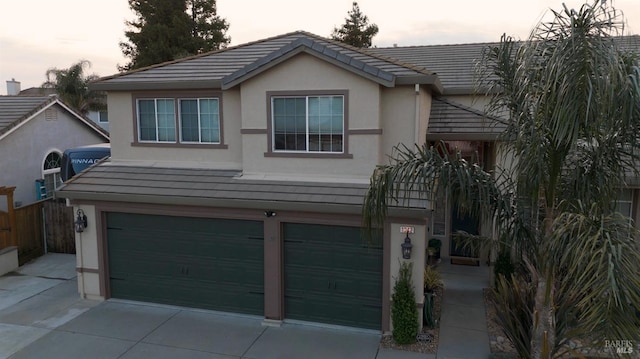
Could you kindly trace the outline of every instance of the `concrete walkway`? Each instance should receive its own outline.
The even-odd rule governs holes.
[[[444,261],[438,265],[438,270],[441,272],[445,286],[443,296],[443,301],[441,309],[441,319],[439,336],[440,340],[437,355],[437,359],[487,359],[490,354],[490,341],[487,329],[486,315],[484,306],[483,289],[489,287],[489,268],[485,266],[480,267],[459,265],[452,265]]]
[[[265,327],[261,317],[235,315],[202,310],[118,300],[96,301],[81,299],[77,292],[74,255],[48,254],[12,273],[0,278],[0,358],[65,358],[139,358],[282,359],[297,358],[316,359],[432,359],[437,356],[379,348],[380,334],[369,331],[334,329],[307,325],[285,324],[280,327]],[[485,320],[479,278],[469,279],[467,271],[472,268],[441,266],[446,286],[441,320],[440,343],[437,358],[460,358],[471,359],[488,357],[488,337],[479,324]]]

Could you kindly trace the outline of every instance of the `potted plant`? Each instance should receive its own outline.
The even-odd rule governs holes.
[[[440,260],[440,252],[442,243],[440,239],[433,238],[428,241],[427,254],[428,252],[428,263],[430,264],[434,264],[439,262]]]
[[[434,315],[434,294],[435,290],[443,286],[441,274],[433,267],[429,265],[427,265],[424,270],[424,296],[425,298],[423,310],[423,324],[428,327],[431,328],[435,327],[436,321]]]

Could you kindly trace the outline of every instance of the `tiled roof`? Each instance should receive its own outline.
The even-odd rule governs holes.
[[[478,64],[487,48],[498,46],[499,42],[490,42],[486,43],[454,44],[399,47],[375,48],[366,49],[366,52],[376,55],[390,58],[428,70],[438,76],[443,88],[442,95],[472,94],[476,85]],[[622,50],[640,52],[640,35],[615,37],[615,40]]]
[[[56,197],[84,200],[103,200],[128,202],[225,207],[235,208],[280,209],[307,211],[323,211],[339,213],[360,213],[365,194],[368,188],[367,183],[342,183],[308,182],[243,179],[240,171],[232,171],[186,168],[163,168],[114,164],[106,160],[70,180],[56,192]]]
[[[28,118],[47,105],[56,100],[56,97],[42,96],[37,97],[23,96],[0,96],[0,135],[8,131],[12,128]]]
[[[40,111],[56,103],[69,111],[73,111],[60,100],[57,96],[0,96],[0,138],[12,129],[31,118]],[[71,113],[86,125],[102,135],[105,139],[109,138],[109,133],[85,117],[75,112]]]
[[[501,120],[488,116],[481,111],[443,98],[435,97],[432,101],[431,110],[427,134],[427,140],[442,139],[463,139],[467,136],[477,140],[495,140],[496,137],[505,130],[506,126]]]
[[[212,52],[152,66],[125,73],[99,79],[91,85],[96,90],[125,90],[175,88],[221,88],[224,83],[228,84],[246,74],[281,58],[295,49],[302,47],[308,52],[332,60],[334,64],[343,65],[346,69],[368,74],[375,79],[388,82],[396,79],[402,83],[402,79],[407,79],[408,83],[432,83],[438,79],[429,71],[421,67],[384,57],[303,31],[291,33]]]
[[[472,93],[475,76],[475,71],[478,62],[482,57],[484,49],[491,45],[497,45],[497,43],[477,43],[473,44],[439,45],[405,47],[373,48],[366,50],[377,55],[384,56],[397,59],[403,62],[410,63],[428,70],[436,74],[439,78],[444,89],[443,94],[468,94]]]

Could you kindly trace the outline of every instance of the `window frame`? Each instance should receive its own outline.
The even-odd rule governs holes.
[[[178,131],[180,143],[189,144],[213,144],[218,145],[221,143],[220,118],[220,99],[215,97],[199,97],[195,98],[191,97],[187,98],[181,98],[177,98],[177,102],[178,108],[177,107],[178,117],[177,121],[179,125]],[[200,106],[201,100],[215,100],[217,103],[218,112],[217,115],[217,126],[218,138],[217,142],[202,142],[202,115],[200,110]],[[196,100],[196,105],[198,109],[197,113],[198,117],[197,119],[198,123],[198,141],[185,141],[183,138],[183,123],[181,101],[193,101]]]
[[[267,134],[268,138],[267,145],[267,151],[264,153],[265,157],[292,157],[315,158],[353,158],[353,156],[349,151],[349,95],[349,90],[309,90],[307,91],[267,91],[266,95],[267,111]],[[308,97],[329,97],[332,96],[341,96],[343,101],[342,152],[314,151],[309,151],[309,131],[308,124],[309,120],[308,111]],[[282,150],[275,150],[274,116],[273,111],[273,98],[306,98],[305,103],[306,110],[305,119],[307,126],[305,135],[306,143],[306,148],[304,151]]]
[[[180,147],[195,148],[226,149],[229,147],[224,143],[223,94],[221,91],[199,90],[193,91],[160,91],[138,92],[132,93],[133,134],[132,146],[147,147]],[[218,120],[219,142],[206,142],[182,141],[182,131],[181,127],[182,123],[180,112],[180,100],[193,100],[195,99],[216,99],[218,103]],[[156,141],[140,140],[139,100],[157,100],[164,99],[173,100],[174,112],[175,141],[158,141],[156,136]],[[157,130],[157,119],[156,121],[156,132]]]
[[[54,191],[58,189],[63,183],[61,177],[62,153],[59,151],[54,149],[47,152],[48,153],[44,156],[43,163],[41,169],[42,178],[46,189],[46,193],[44,198],[48,198],[53,197]],[[44,168],[48,167],[49,163],[48,159],[50,155],[57,155],[57,163],[58,167]],[[47,177],[51,177],[52,179],[53,188],[49,189],[47,186]]]

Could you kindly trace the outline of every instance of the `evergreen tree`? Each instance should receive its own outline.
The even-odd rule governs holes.
[[[85,116],[90,111],[98,111],[106,109],[106,95],[102,92],[88,89],[88,83],[97,79],[97,75],[93,74],[85,76],[84,71],[85,67],[90,67],[90,62],[86,60],[81,60],[66,69],[51,68],[47,70],[46,75],[47,80],[42,84],[42,88],[49,88],[54,89],[56,93],[63,102]]]
[[[140,68],[226,46],[230,40],[225,34],[229,26],[227,22],[216,15],[215,0],[128,0],[130,8],[136,15],[136,20],[126,22],[130,29],[124,33],[129,41],[119,43],[123,54],[130,59],[129,63],[123,66],[117,66],[121,72]]]
[[[349,12],[344,24],[339,28],[335,27],[331,36],[332,40],[337,40],[355,47],[368,48],[372,46],[372,39],[379,31],[377,25],[369,23],[368,17],[361,12],[357,3],[358,2],[353,2],[352,8]]]
[[[206,52],[226,47],[230,40],[226,33],[229,27],[229,23],[224,19],[220,18],[217,14],[216,4],[215,0],[187,0],[188,9],[186,10],[191,14],[192,24],[192,37],[195,42],[194,47],[198,53]]]

